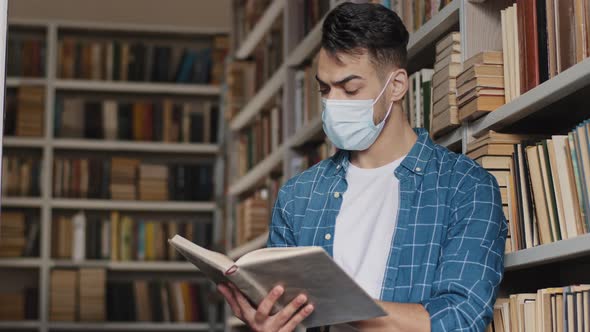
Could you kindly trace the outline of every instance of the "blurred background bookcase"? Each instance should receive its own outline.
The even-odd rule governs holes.
[[[327,9],[335,7],[339,1],[286,1],[280,0],[253,2],[236,0],[233,4],[232,50],[227,69],[227,90],[224,97],[226,124],[224,150],[225,168],[225,231],[227,251],[234,259],[265,245],[268,235],[267,225],[278,189],[288,179],[334,152],[322,131],[318,93],[315,82],[315,57],[319,48],[321,36],[321,21]],[[585,55],[547,80],[530,87],[495,110],[477,118],[465,120],[434,136],[434,141],[456,152],[469,153],[469,145],[492,131],[540,136],[565,134],[590,116],[584,98],[590,85],[590,62]],[[450,1],[387,1],[375,1],[393,9],[405,8],[401,16],[411,32],[408,48],[408,74],[413,75],[427,68],[437,68],[437,43],[457,31],[460,36],[455,42],[458,66],[483,51],[503,51],[503,40],[501,11],[514,4],[527,5],[527,1],[456,0]],[[515,293],[534,292],[538,289],[590,282],[588,255],[590,251],[590,234],[582,235],[521,250],[510,250],[505,257],[505,276],[500,295],[505,297]],[[269,49],[282,47],[271,71],[259,58],[273,54]],[[229,316],[228,329],[243,327],[240,321]],[[585,1],[585,11],[590,9]]]
[[[7,310],[20,320],[0,320],[0,330],[45,331],[125,331],[140,330],[163,331],[218,331],[223,329],[222,306],[213,289],[194,267],[169,250],[166,239],[176,233],[185,234],[201,245],[216,249],[221,248],[220,182],[215,177],[221,177],[220,140],[222,110],[220,106],[224,61],[228,46],[227,29],[191,28],[145,25],[11,19],[9,23],[7,65],[7,118],[4,141],[2,216],[4,234],[20,234],[16,242],[3,241],[13,252],[4,247],[0,265],[4,307],[10,299],[16,311]]]

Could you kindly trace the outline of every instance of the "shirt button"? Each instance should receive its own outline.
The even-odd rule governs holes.
[[[420,172],[422,169],[420,167],[416,167],[415,171],[416,169],[416,172]]]
[[[331,238],[331,234],[327,233],[325,236],[326,241],[327,240],[330,240]]]
[[[340,197],[340,193],[338,192],[334,192],[334,198],[339,198]]]
[[[341,167],[341,165],[337,165],[336,168],[337,169],[339,170]]]

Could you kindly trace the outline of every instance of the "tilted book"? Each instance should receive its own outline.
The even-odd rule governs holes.
[[[300,293],[306,294],[310,303],[314,305],[314,311],[300,324],[307,328],[364,320],[386,315],[383,309],[335,263],[321,247],[303,247],[265,248],[253,251],[243,256],[235,262],[226,255],[205,249],[176,234],[169,242],[207,277],[215,283],[233,283],[253,304],[258,305],[274,286],[280,284],[286,290],[272,310],[276,312],[287,305]]]

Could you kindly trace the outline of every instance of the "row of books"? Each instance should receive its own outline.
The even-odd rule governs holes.
[[[0,321],[11,321],[34,320],[38,319],[38,310],[39,306],[38,297],[38,288],[26,288],[21,290],[4,290],[0,292]]]
[[[56,104],[56,110],[54,114],[55,137],[118,140],[197,143],[215,143],[217,139],[218,108],[217,104],[209,101],[189,102],[175,102],[170,99],[164,99],[156,102],[150,101],[122,102],[114,100],[85,100],[81,98],[59,98]]]
[[[304,171],[323,160],[328,158],[335,154],[336,150],[335,146],[327,139],[326,139],[318,145],[307,148],[298,155],[293,157],[291,161],[291,174],[295,175],[300,173]]]
[[[273,0],[241,0],[235,2],[233,8],[233,14],[234,18],[232,21],[234,25],[232,30],[234,33],[233,35],[235,46],[239,46],[249,34],[258,22],[258,21]]]
[[[275,107],[269,111],[263,112],[254,120],[252,124],[247,127],[240,133],[238,147],[238,174],[242,176],[277,149],[282,142],[281,136],[282,134],[282,127],[281,108]]]
[[[168,244],[167,240],[178,234],[205,248],[209,248],[212,243],[212,224],[209,217],[195,217],[180,219],[160,219],[132,216],[113,211],[108,215],[99,215],[80,212],[73,215],[61,215],[55,216],[52,226],[52,256],[61,259],[71,259],[77,261],[88,259],[101,259],[115,261],[177,261],[182,260],[178,253]]]
[[[106,270],[102,268],[81,268],[77,270],[71,269],[51,269],[49,294],[50,296],[49,319],[52,321],[105,321],[106,275]]]
[[[118,81],[140,81],[208,84],[214,82],[218,85],[221,80],[219,66],[223,66],[224,55],[227,51],[228,45],[227,37],[219,36],[213,38],[212,47],[199,48],[189,47],[176,47],[156,45],[149,45],[142,42],[133,42],[117,40],[109,41],[79,39],[72,37],[65,37],[59,40],[58,59],[58,77],[68,79],[80,79]],[[214,56],[213,47],[223,54]]]
[[[372,3],[378,3],[395,11],[401,18],[409,32],[415,31],[428,21],[442,9],[445,5],[449,4],[452,0],[371,0]]]
[[[407,95],[404,100],[404,111],[411,126],[417,128],[425,128],[430,131],[432,118],[431,110],[432,104],[432,83],[433,69],[422,69],[409,76],[409,87]]]
[[[240,111],[254,96],[257,90],[255,84],[251,84],[256,81],[256,64],[251,61],[242,61],[236,60],[229,63],[227,67],[227,76],[226,80],[227,88],[225,113],[225,117],[228,121],[234,118]]]
[[[46,47],[44,41],[40,38],[29,36],[20,36],[17,34],[10,33],[8,40],[6,52],[6,75],[9,77],[45,77],[46,55]]]
[[[209,308],[210,304],[208,284],[185,281],[159,281],[136,280],[132,281],[108,281],[106,287],[107,299],[106,303],[107,319],[111,321],[142,321],[165,322],[205,322],[209,320]]]
[[[45,88],[36,86],[22,86],[17,89],[11,89],[7,90],[6,98],[5,135],[14,136],[39,137],[43,136],[45,100]]]
[[[5,154],[2,158],[2,196],[17,196],[40,197],[40,184],[41,163],[40,159],[33,157],[21,157],[10,154]]]
[[[210,201],[213,196],[213,166],[209,164],[173,165],[166,165],[146,163],[138,159],[124,158],[101,159],[93,158],[72,158],[56,157],[54,161],[53,176],[53,197],[82,198],[110,198],[116,200],[147,200],[202,201]]]
[[[318,56],[316,55],[312,61],[311,65],[299,70],[295,74],[295,89],[294,112],[294,132],[296,131],[311,121],[321,116],[322,109],[321,102],[321,96],[316,78],[318,61]]]
[[[303,23],[301,27],[301,36],[303,37],[307,35],[321,20],[330,10],[330,0],[298,0],[298,7],[303,9]]]
[[[270,220],[270,208],[269,193],[267,189],[262,189],[238,203],[236,207],[236,245],[241,245],[250,241],[267,231]]]
[[[261,40],[254,50],[251,57],[256,66],[255,71],[255,77],[257,79],[249,84],[255,83],[256,91],[263,87],[266,82],[271,78],[283,63],[283,20],[281,15],[273,24],[271,28]]]
[[[576,285],[572,286],[541,289],[534,293],[526,293],[514,294],[507,298],[498,298],[494,306],[493,315],[493,320],[486,331],[495,332],[521,331],[525,332],[550,331],[567,331],[571,332],[582,331],[587,331],[590,325],[590,285]]]
[[[586,174],[590,174],[590,142],[588,132],[589,123],[585,122],[566,135],[554,135],[547,139],[523,135],[500,134],[492,132],[468,145],[468,156],[478,161],[496,177],[501,188],[503,202],[507,207],[511,238],[507,246],[508,251],[524,249],[539,245],[572,238],[586,233],[590,230],[588,190],[589,184]]]
[[[28,257],[39,256],[39,240],[40,226],[38,221],[32,214],[28,213],[13,211],[3,211],[1,212],[0,235],[0,257]]]
[[[506,50],[505,61],[509,66],[509,73],[516,75],[511,79],[514,87],[510,90],[515,93],[507,94],[507,101],[529,90],[586,58],[590,55],[590,2],[582,0],[554,0],[532,1],[518,0],[514,5],[502,11],[502,29],[504,50]]]

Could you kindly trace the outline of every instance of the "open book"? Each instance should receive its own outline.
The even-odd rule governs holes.
[[[283,285],[285,290],[273,312],[280,310],[301,293],[306,293],[309,302],[314,305],[314,311],[301,324],[307,328],[363,320],[386,315],[382,308],[339,267],[321,247],[266,248],[253,251],[243,256],[235,262],[225,255],[201,247],[176,234],[169,242],[185,257],[201,270],[203,274],[216,283],[234,283],[254,305],[258,305],[271,289],[278,284]]]

